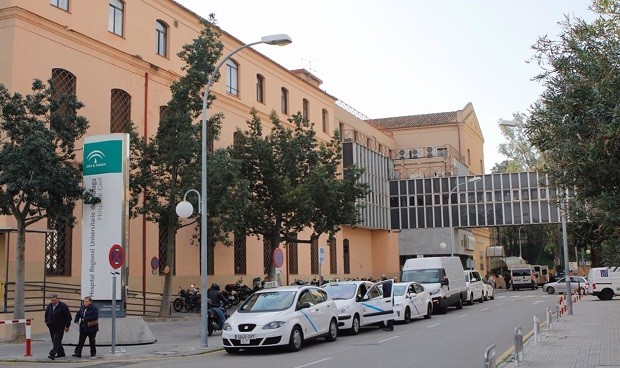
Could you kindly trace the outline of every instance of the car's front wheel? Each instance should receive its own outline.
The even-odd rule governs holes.
[[[406,324],[410,323],[411,319],[411,312],[409,307],[406,307],[404,314],[404,318],[403,320],[405,324]]]
[[[555,293],[555,289],[552,287],[548,287],[547,289],[547,293],[549,294],[553,294]]]
[[[325,338],[326,342],[331,342],[336,341],[338,334],[338,330],[337,323],[336,319],[332,318],[331,322],[330,320],[329,330]]]
[[[433,307],[431,303],[428,303],[427,308],[427,312],[424,316],[425,319],[430,319],[432,316],[433,311]]]
[[[299,326],[295,326],[291,332],[288,345],[288,347],[287,345],[288,351],[294,352],[298,351],[302,348],[303,342],[303,335],[301,330]]]
[[[351,335],[356,335],[359,333],[360,329],[360,319],[358,315],[357,314],[353,316],[352,326],[349,331]]]

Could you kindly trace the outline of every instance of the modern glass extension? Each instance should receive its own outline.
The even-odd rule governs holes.
[[[487,227],[509,225],[560,223],[560,211],[555,190],[548,187],[546,176],[533,172],[523,172],[521,173],[501,173],[482,175],[482,179],[475,182],[467,182],[472,176],[393,180],[389,182],[391,229],[416,229],[450,227]],[[450,205],[452,209],[452,222],[450,222]]]

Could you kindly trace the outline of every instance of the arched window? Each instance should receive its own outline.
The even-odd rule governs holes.
[[[318,244],[318,238],[313,238],[311,241],[310,251],[311,274],[318,274],[319,272],[319,260],[318,251],[319,253]]]
[[[288,91],[285,87],[281,88],[281,112],[284,114],[288,115]]]
[[[123,36],[124,9],[124,2],[119,0],[109,0],[109,19],[108,28],[109,32],[111,32],[120,36]]]
[[[238,86],[238,64],[230,58],[226,63],[227,73],[227,77],[226,92],[237,97],[239,93]]]
[[[344,239],[343,244],[343,253],[344,273],[346,274],[350,274],[350,250],[349,241],[348,239]]]
[[[162,20],[156,20],[156,53],[161,56],[167,57],[167,46],[168,30],[168,26]]]
[[[48,216],[48,229],[56,231],[47,233],[45,239],[45,271],[46,275],[54,275],[71,276],[72,238],[73,227],[71,226],[72,222],[70,218],[59,216]],[[52,98],[60,102],[57,108],[51,112],[52,114],[59,113],[70,113],[67,106],[62,103],[62,97],[76,94],[76,76],[67,70],[59,68],[53,68],[51,75],[51,80],[53,87],[52,94]]]
[[[247,274],[247,264],[246,260],[247,258],[246,251],[246,239],[245,233],[242,232],[234,234],[234,274]]]
[[[257,74],[256,79],[256,96],[257,102],[264,103],[264,78],[261,74]]]
[[[304,98],[303,101],[303,106],[302,115],[305,119],[309,120],[309,102],[308,100]]]
[[[337,274],[337,257],[336,240],[334,237],[330,237],[328,241],[330,252],[330,273],[335,274]]]
[[[129,132],[129,124],[131,120],[131,96],[123,90],[119,89],[112,89],[111,92],[110,119],[110,133],[125,133]]]
[[[328,115],[328,111],[325,109],[323,109],[322,112],[322,130],[324,133],[328,133],[329,127],[328,120],[329,116]]]

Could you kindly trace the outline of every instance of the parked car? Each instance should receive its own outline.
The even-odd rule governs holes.
[[[306,340],[320,337],[324,337],[327,342],[335,341],[338,335],[337,320],[338,313],[335,302],[331,299],[326,291],[317,286],[307,285],[298,286],[286,286],[256,291],[238,307],[231,317],[226,320],[222,333],[223,347],[229,353],[235,353],[242,349],[253,349],[267,347],[281,346],[285,347],[290,351],[299,351]]]
[[[484,300],[494,300],[494,288],[491,282],[485,278],[483,278],[484,288]]]
[[[473,305],[474,299],[481,303],[485,301],[484,294],[484,284],[482,280],[482,276],[480,275],[479,271],[475,270],[465,270],[464,273],[465,281],[467,292],[467,301],[469,305]]]
[[[402,321],[405,323],[409,323],[413,318],[422,317],[426,319],[431,318],[433,309],[432,299],[429,292],[425,290],[423,286],[415,282],[400,282],[393,285],[394,301],[394,305],[395,321]]]
[[[579,289],[582,294],[588,293],[589,288],[589,284],[587,278],[579,276],[570,276],[571,292],[575,292]],[[559,293],[566,293],[566,278],[562,277],[555,282],[551,282],[544,285],[542,290],[550,294]]]
[[[533,290],[538,288],[538,285],[534,275],[534,271],[532,266],[528,265],[522,265],[518,266],[513,266],[510,271],[511,271],[511,278],[510,280],[513,292],[522,288],[530,288]]]
[[[588,278],[592,286],[590,292],[595,296],[602,300],[610,300],[615,296],[619,295],[620,287],[620,268],[616,267],[596,267],[598,268],[593,268],[589,271]]]
[[[382,282],[374,284],[367,281],[346,281],[342,282],[333,282],[323,285],[323,288],[335,302],[338,312],[338,328],[344,330],[352,334],[358,334],[361,326],[374,325],[383,327],[383,321],[393,317],[393,310],[391,300],[391,295],[383,296]]]

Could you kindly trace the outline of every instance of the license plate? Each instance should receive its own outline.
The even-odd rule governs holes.
[[[235,335],[235,339],[240,340],[240,344],[249,344],[251,339],[255,339],[255,335],[245,334],[241,335]]]

